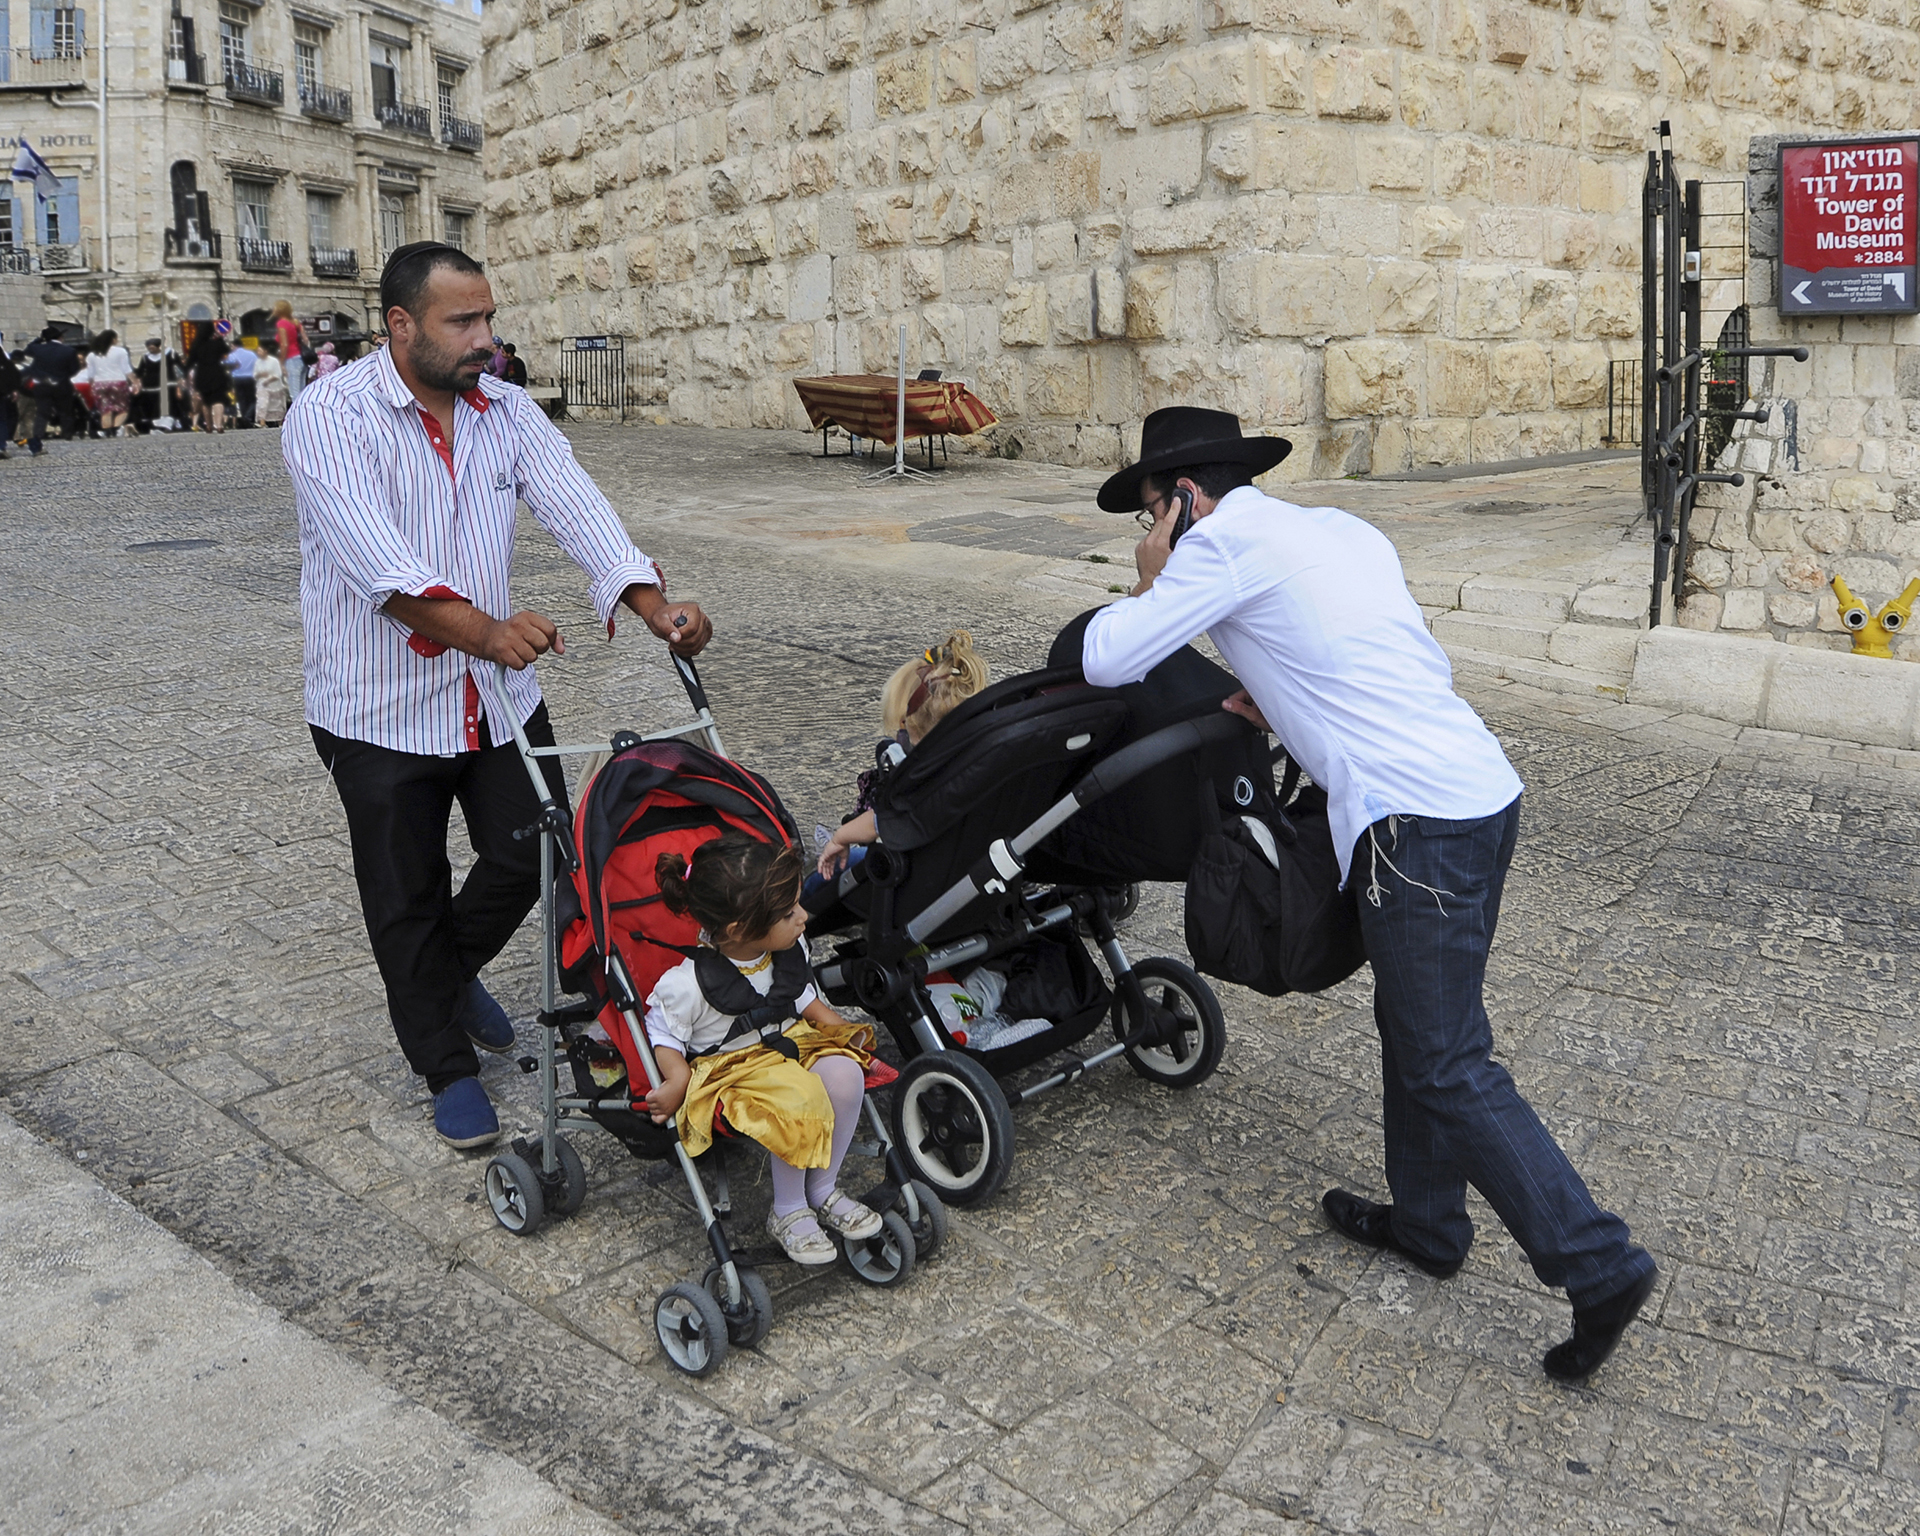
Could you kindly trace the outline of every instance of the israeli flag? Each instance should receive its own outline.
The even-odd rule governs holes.
[[[31,182],[38,196],[44,200],[58,196],[63,190],[62,183],[47,163],[24,138],[19,141],[18,152],[12,166],[11,176],[12,180]]]

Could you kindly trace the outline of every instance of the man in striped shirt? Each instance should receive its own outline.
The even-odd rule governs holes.
[[[306,719],[347,814],[359,895],[399,1045],[433,1095],[436,1130],[455,1147],[486,1146],[500,1133],[473,1047],[510,1052],[514,1027],[477,974],[505,945],[538,897],[538,842],[513,838],[538,812],[505,712],[540,746],[554,741],[531,663],[566,646],[554,623],[535,611],[514,611],[509,596],[517,503],[522,501],[589,577],[589,594],[610,635],[622,604],[684,656],[702,650],[712,630],[697,605],[669,603],[657,567],[633,545],[617,515],[577,463],[566,440],[523,391],[488,375],[494,305],[481,265],[451,246],[424,242],[393,253],[380,280],[389,345],[303,389],[283,431],[283,453],[295,486],[301,537]],[[446,832],[457,799],[478,860],[457,893],[452,891]],[[557,759],[542,760],[555,796],[566,798]]]

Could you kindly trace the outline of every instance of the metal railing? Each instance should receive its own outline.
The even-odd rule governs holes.
[[[310,262],[314,274],[320,277],[355,278],[360,270],[355,249],[343,249],[315,247],[310,249]]]
[[[167,83],[171,86],[203,86],[208,82],[204,55],[196,53],[178,52],[169,54],[167,62]]]
[[[39,269],[42,273],[67,275],[85,273],[90,270],[89,254],[85,238],[75,242],[46,244],[37,247]]]
[[[440,119],[440,134],[443,144],[456,149],[477,152],[482,146],[482,129],[478,123],[442,113]]]
[[[428,108],[396,100],[380,100],[375,104],[375,116],[385,126],[424,137],[432,137],[431,113]]]
[[[1609,364],[1607,400],[1607,429],[1602,441],[1613,447],[1636,446],[1640,443],[1642,417],[1640,359],[1612,359]]]
[[[338,122],[348,122],[352,115],[352,95],[348,89],[317,84],[299,86],[298,94],[301,113],[307,116]]]
[[[0,247],[0,274],[11,275],[29,275],[37,268],[32,251],[26,248],[8,245]]]
[[[240,265],[247,270],[264,271],[290,271],[293,265],[290,243],[286,241],[240,236],[236,240]]]
[[[68,46],[56,48],[0,49],[0,89],[8,88],[33,91],[77,87],[98,78],[97,49]]]
[[[164,257],[168,262],[189,263],[219,263],[222,259],[222,237],[217,231],[191,235],[169,228],[164,233]]]
[[[622,422],[627,418],[628,396],[624,337],[600,335],[563,338],[559,347],[557,381],[562,391],[564,409],[569,413],[576,407],[617,411]]]
[[[235,100],[252,104],[278,107],[284,103],[284,77],[280,72],[262,69],[247,62],[232,60],[225,65],[225,85],[229,97]]]

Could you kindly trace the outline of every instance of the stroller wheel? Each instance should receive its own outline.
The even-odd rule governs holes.
[[[920,1210],[920,1219],[907,1222],[915,1243],[917,1262],[931,1259],[945,1242],[949,1229],[949,1217],[944,1203],[931,1187],[921,1180],[911,1180],[911,1189]],[[902,1216],[906,1215],[902,1199],[900,1209]]]
[[[710,1266],[701,1282],[725,1315],[729,1339],[734,1348],[751,1349],[766,1337],[772,1322],[772,1303],[767,1286],[756,1270],[736,1263],[736,1272],[740,1280],[741,1298],[737,1307],[728,1307],[723,1271],[719,1265]]]
[[[846,1259],[858,1278],[871,1285],[883,1288],[898,1286],[910,1276],[917,1259],[916,1244],[908,1222],[896,1211],[881,1212],[881,1231],[873,1236],[862,1240],[843,1240],[843,1249]]]
[[[696,1377],[705,1377],[723,1363],[729,1350],[729,1331],[726,1316],[718,1301],[700,1284],[684,1280],[666,1288],[655,1302],[654,1321],[657,1337],[670,1363],[678,1370]]]
[[[1225,1046],[1225,1020],[1211,987],[1195,971],[1173,960],[1155,957],[1138,963],[1132,971],[1150,1008],[1160,1015],[1168,1030],[1160,1044],[1146,1044],[1127,1050],[1126,1059],[1135,1072],[1144,1078],[1170,1088],[1189,1088],[1207,1079],[1217,1067]],[[1114,1026],[1116,1039],[1124,1039],[1140,1026],[1121,989],[1116,992]]]
[[[548,1208],[551,1214],[569,1217],[580,1209],[586,1195],[586,1172],[581,1159],[568,1138],[556,1135],[556,1157],[564,1180],[559,1195],[548,1197]],[[543,1163],[543,1138],[536,1138],[529,1145],[529,1161],[537,1170]]]
[[[957,1050],[925,1053],[908,1062],[894,1088],[891,1117],[892,1135],[913,1176],[933,1189],[948,1204],[968,1205],[987,1199],[1000,1189],[1010,1168],[1013,1154],[1013,1122],[1007,1102],[992,1074],[975,1059]]]
[[[485,1189],[488,1202],[500,1224],[515,1235],[529,1236],[539,1229],[545,1219],[545,1204],[537,1171],[533,1165],[516,1153],[508,1152],[497,1155],[488,1164],[485,1177]]]

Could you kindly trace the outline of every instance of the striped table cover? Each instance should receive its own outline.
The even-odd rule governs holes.
[[[896,419],[896,378],[883,375],[843,375],[794,379],[794,385],[816,431],[834,424],[854,435],[893,445]],[[921,381],[909,379],[906,384],[906,431],[908,438],[941,435],[967,436],[997,422],[995,414],[963,384],[956,381]]]

